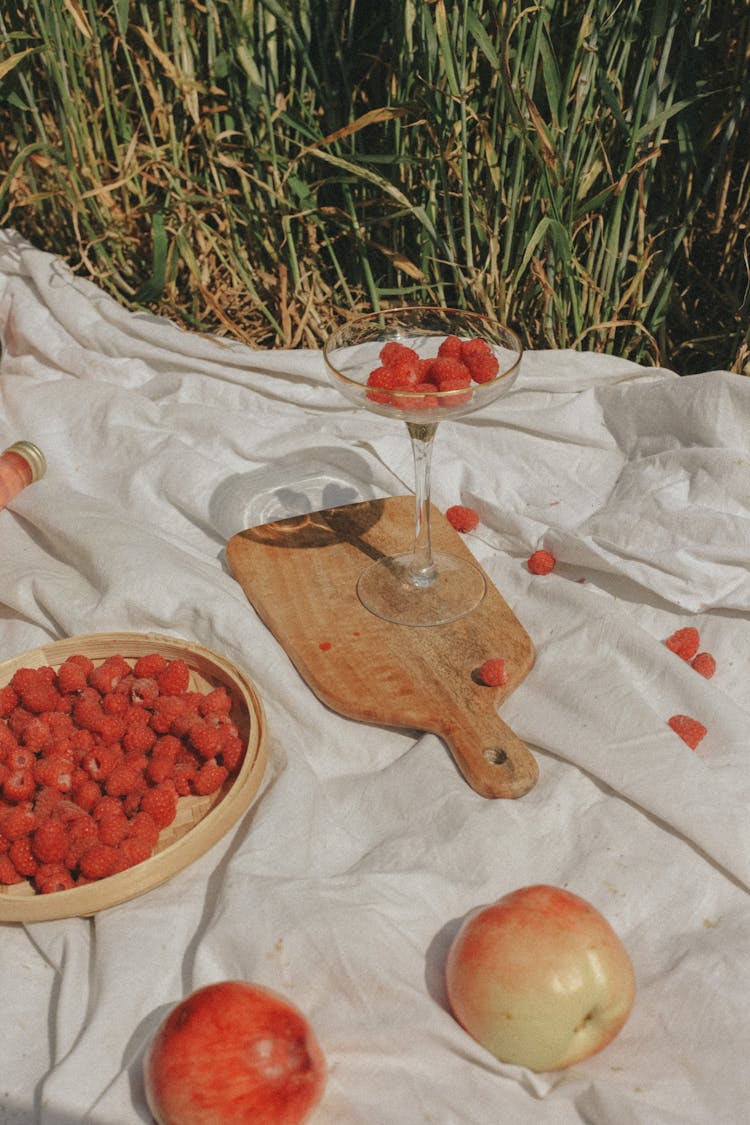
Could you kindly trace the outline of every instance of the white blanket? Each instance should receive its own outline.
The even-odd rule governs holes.
[[[608,356],[529,351],[514,392],[478,415],[440,426],[433,461],[433,501],[442,509],[459,502],[477,507],[482,522],[465,540],[531,635],[537,650],[536,667],[503,707],[503,716],[540,761],[539,785],[518,802],[484,800],[465,785],[438,738],[352,723],[319,704],[256,615],[224,563],[224,543],[234,532],[269,520],[359,499],[408,492],[414,480],[406,433],[388,420],[354,410],[328,383],[316,350],[259,352],[128,311],[8,230],[0,233],[0,448],[26,437],[45,451],[49,472],[0,511],[0,660],[56,638],[109,630],[156,631],[198,642],[240,664],[257,685],[267,712],[271,760],[266,783],[250,811],[212,851],[163,886],[93,918],[2,927],[0,1118],[11,1125],[116,1125],[149,1120],[141,1080],[142,1050],[170,1006],[202,983],[229,978],[251,979],[284,993],[307,1014],[329,1062],[328,1088],[315,1120],[323,1125],[490,1125],[740,1125],[750,1100],[750,745],[750,380],[718,370],[685,379]],[[603,1053],[567,1071],[542,1076],[501,1064],[460,1029],[447,1008],[442,974],[445,953],[460,919],[471,909],[527,883],[565,886],[599,907],[625,942],[638,975],[638,1000],[623,1032]],[[718,666],[707,681],[664,646],[666,636],[694,624]],[[697,717],[709,732],[694,753],[666,725],[677,712]],[[525,559],[542,545],[560,560],[548,577],[530,575]]]

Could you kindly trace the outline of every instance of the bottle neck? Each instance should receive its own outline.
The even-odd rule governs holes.
[[[32,482],[33,476],[32,468],[25,458],[13,450],[6,450],[0,457],[0,508],[2,508],[24,488]]]

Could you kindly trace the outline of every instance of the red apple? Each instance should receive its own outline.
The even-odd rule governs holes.
[[[223,981],[199,989],[175,1006],[160,1026],[149,1047],[143,1064],[147,1101],[158,1125],[296,1125],[306,1121],[322,1096],[325,1083],[325,1059],[304,1014],[283,997],[261,986],[239,981]]]
[[[551,886],[537,885],[517,889],[491,905],[474,911],[463,923],[451,945],[446,964],[446,985],[451,1011],[465,1030],[503,1062],[524,1066],[535,1071],[558,1070],[585,1059],[605,1047],[620,1032],[632,1009],[636,989],[633,967],[625,947],[605,918],[590,904],[571,892]]]

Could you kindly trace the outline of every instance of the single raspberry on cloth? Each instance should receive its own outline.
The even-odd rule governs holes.
[[[469,506],[459,505],[450,506],[446,511],[446,517],[451,525],[459,532],[468,532],[473,530],[479,525],[479,515],[477,511]]]
[[[707,728],[697,720],[687,715],[678,714],[673,716],[668,720],[668,724],[671,728],[691,749],[695,750],[707,733]]]
[[[697,654],[700,643],[699,633],[696,627],[691,626],[679,629],[669,636],[664,643],[668,649],[686,661],[691,661]]]
[[[716,662],[712,654],[706,651],[697,653],[691,662],[691,667],[706,679],[710,679],[714,674],[716,670]]]
[[[537,575],[547,575],[555,568],[557,559],[551,553],[545,550],[537,550],[532,553],[528,560],[527,565],[530,572]]]

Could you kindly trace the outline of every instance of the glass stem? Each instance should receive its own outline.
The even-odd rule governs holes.
[[[437,423],[425,424],[407,422],[413,453],[415,481],[415,518],[414,561],[411,570],[411,581],[417,586],[428,586],[437,578],[432,553],[430,518],[430,492],[431,458]]]

